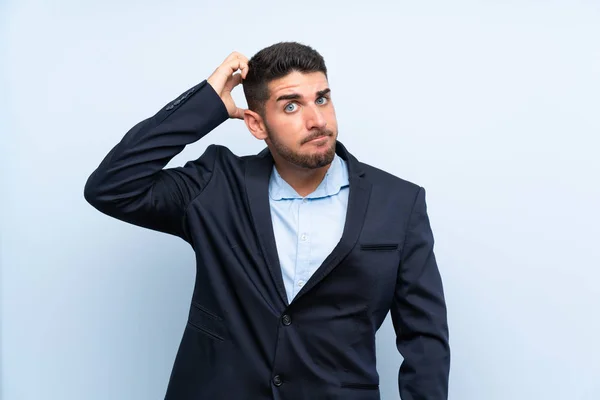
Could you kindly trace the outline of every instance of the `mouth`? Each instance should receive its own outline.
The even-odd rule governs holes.
[[[321,136],[306,142],[309,143],[317,143],[326,141],[329,137],[330,136]]]

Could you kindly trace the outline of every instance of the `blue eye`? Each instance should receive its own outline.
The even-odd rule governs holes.
[[[286,105],[285,110],[287,112],[291,112],[295,111],[296,104],[294,103],[288,103],[290,104]]]
[[[318,98],[316,102],[317,102],[318,105],[322,105],[326,104],[328,99],[324,97],[319,97],[321,98]]]

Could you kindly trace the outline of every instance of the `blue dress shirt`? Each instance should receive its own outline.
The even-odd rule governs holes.
[[[345,161],[336,154],[324,178],[315,191],[303,198],[282,178],[274,165],[269,184],[269,200],[275,238],[284,283],[289,303],[332,251],[341,238],[345,222],[349,190],[348,170]]]

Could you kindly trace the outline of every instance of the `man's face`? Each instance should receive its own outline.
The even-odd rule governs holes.
[[[325,74],[320,72],[302,73],[294,71],[282,78],[270,82],[268,86],[270,96],[265,105],[265,116],[264,120],[268,136],[265,140],[271,150],[276,152],[283,159],[299,167],[313,169],[322,167],[331,163],[335,154],[335,145],[338,133],[335,112],[330,96],[328,84]]]

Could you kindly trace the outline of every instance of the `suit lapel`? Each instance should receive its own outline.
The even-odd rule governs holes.
[[[259,243],[267,263],[270,274],[277,292],[285,308],[288,304],[286,290],[284,284],[273,230],[269,199],[269,180],[273,165],[273,160],[267,148],[260,153],[255,157],[250,157],[248,163],[245,173],[245,181],[250,209],[252,215],[253,223],[257,233]]]
[[[285,307],[289,306],[284,284],[273,230],[269,199],[269,181],[273,166],[273,160],[267,147],[256,156],[249,159],[245,174],[245,181],[248,195],[248,199],[253,221],[258,237],[259,242],[277,292]],[[347,162],[349,177],[349,194],[348,205],[342,237],[336,246],[294,299],[296,301],[330,273],[347,255],[355,245],[362,229],[371,193],[371,183],[366,180],[359,163],[345,148],[341,143],[337,141],[336,153]]]
[[[349,175],[349,195],[345,223],[341,239],[333,250],[311,277],[305,285],[292,301],[296,301],[323,279],[345,258],[355,245],[360,235],[366,214],[370,197],[372,184],[363,177],[364,173],[361,168],[359,163],[345,148],[340,142],[338,142],[336,151],[347,163]]]

